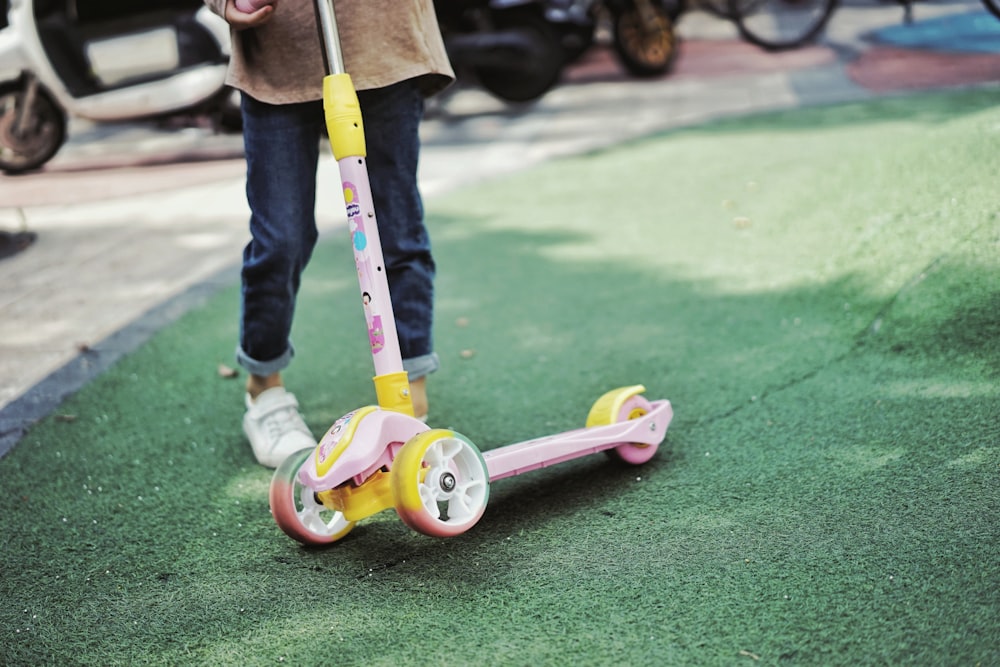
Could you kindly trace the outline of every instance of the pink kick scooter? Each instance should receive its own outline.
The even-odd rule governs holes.
[[[639,385],[611,390],[593,404],[584,428],[497,448],[483,453],[466,437],[450,429],[432,429],[414,416],[407,375],[403,368],[368,177],[362,118],[356,92],[344,66],[332,0],[314,0],[330,73],[324,80],[324,109],[331,145],[340,170],[361,293],[365,302],[374,367],[377,405],[359,408],[339,418],[315,447],[291,455],[274,473],[269,494],[271,511],[279,527],[292,538],[309,545],[329,544],[343,538],[359,521],[393,507],[404,523],[418,532],[437,537],[455,536],[468,530],[481,519],[488,501],[490,484],[497,480],[602,451],[629,464],[643,464],[655,454],[673,416],[669,400],[648,401],[641,395],[645,388]],[[236,0],[241,11],[252,11],[262,4],[257,0]]]

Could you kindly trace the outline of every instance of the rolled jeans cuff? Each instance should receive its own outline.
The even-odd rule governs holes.
[[[438,370],[440,366],[439,359],[436,352],[416,357],[403,360],[403,368],[408,374],[408,379],[412,382]]]
[[[254,359],[245,353],[240,345],[236,347],[236,357],[237,363],[249,373],[257,376],[266,377],[284,370],[290,363],[294,354],[294,350],[293,346],[289,345],[288,349],[281,355],[275,359],[263,362]]]

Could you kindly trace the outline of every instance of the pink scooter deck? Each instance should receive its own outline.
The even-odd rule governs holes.
[[[642,417],[609,425],[584,428],[509,445],[483,452],[483,456],[491,482],[501,479],[625,445],[653,446],[662,443],[673,414],[671,404],[666,400],[652,402],[652,409]]]

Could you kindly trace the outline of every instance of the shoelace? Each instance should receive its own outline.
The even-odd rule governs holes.
[[[281,437],[286,433],[292,430],[306,432],[300,423],[301,419],[293,406],[275,407],[275,409],[262,416],[261,420],[262,424],[268,435],[269,440],[273,446],[277,444]]]

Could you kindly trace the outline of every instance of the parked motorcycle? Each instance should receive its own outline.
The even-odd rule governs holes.
[[[459,79],[476,83],[500,99],[510,102],[527,102],[541,97],[558,82],[567,60],[566,51],[577,40],[582,39],[593,29],[588,17],[582,15],[583,23],[567,18],[546,16],[552,0],[435,0],[436,14],[449,57]]]
[[[68,115],[96,121],[120,121],[154,117],[194,110],[214,112],[222,123],[238,123],[238,112],[233,93],[224,83],[229,55],[229,34],[226,22],[209,11],[200,0],[9,0],[8,25],[0,30],[0,169],[12,174],[38,168],[54,156],[66,139]]]

